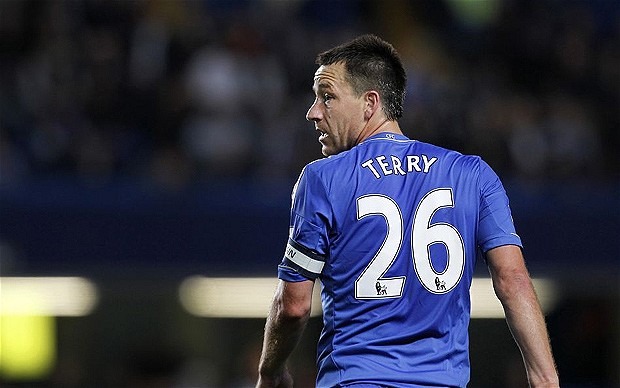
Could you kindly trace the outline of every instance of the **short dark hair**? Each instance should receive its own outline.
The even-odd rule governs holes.
[[[348,42],[321,53],[316,57],[316,65],[329,65],[343,62],[347,73],[347,80],[351,85],[355,93],[359,95],[369,90],[377,90],[384,102],[383,109],[386,116],[389,120],[395,120],[401,117],[403,113],[403,103],[405,95],[406,75],[402,62],[398,53],[391,44],[372,34],[366,34],[358,37]]]

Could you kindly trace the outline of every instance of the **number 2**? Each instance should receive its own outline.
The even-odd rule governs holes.
[[[416,208],[412,228],[411,238],[413,267],[420,282],[430,293],[441,294],[449,292],[458,284],[463,274],[465,259],[462,237],[455,227],[447,223],[430,223],[436,211],[443,208],[454,207],[452,190],[448,188],[439,188],[426,194]],[[393,264],[401,248],[403,239],[403,218],[400,208],[395,201],[384,195],[374,194],[357,198],[357,220],[367,216],[379,215],[385,217],[387,228],[386,235],[382,245],[368,265],[355,282],[355,297],[359,299],[401,298],[406,278],[405,276],[383,278],[385,274]],[[443,244],[447,252],[447,267],[441,272],[436,271],[431,261],[430,248],[434,244]]]

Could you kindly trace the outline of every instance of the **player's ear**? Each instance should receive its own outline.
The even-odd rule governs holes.
[[[364,115],[367,120],[371,118],[380,107],[380,97],[378,92],[373,90],[365,92],[365,106]]]

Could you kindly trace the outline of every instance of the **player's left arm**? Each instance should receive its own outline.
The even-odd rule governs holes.
[[[314,280],[306,280],[299,282],[288,282],[280,279],[266,323],[262,352],[259,365],[259,379],[256,387],[293,387],[292,378],[286,367],[286,361],[296,346],[307,324],[310,315]]]
[[[523,357],[530,387],[559,387],[559,382],[544,318],[537,296],[523,258],[521,248],[514,245],[504,245],[492,249],[487,252],[487,261],[496,294],[503,305],[508,325]]]

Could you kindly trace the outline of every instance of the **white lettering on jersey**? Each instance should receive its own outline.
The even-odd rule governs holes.
[[[429,158],[427,155],[421,154],[423,155],[407,155],[404,160],[402,160],[396,156],[392,155],[389,158],[384,155],[380,155],[374,158],[369,159],[363,162],[360,166],[369,170],[377,179],[393,174],[403,176],[409,173],[418,172],[429,173],[431,166],[439,159],[436,157]]]

